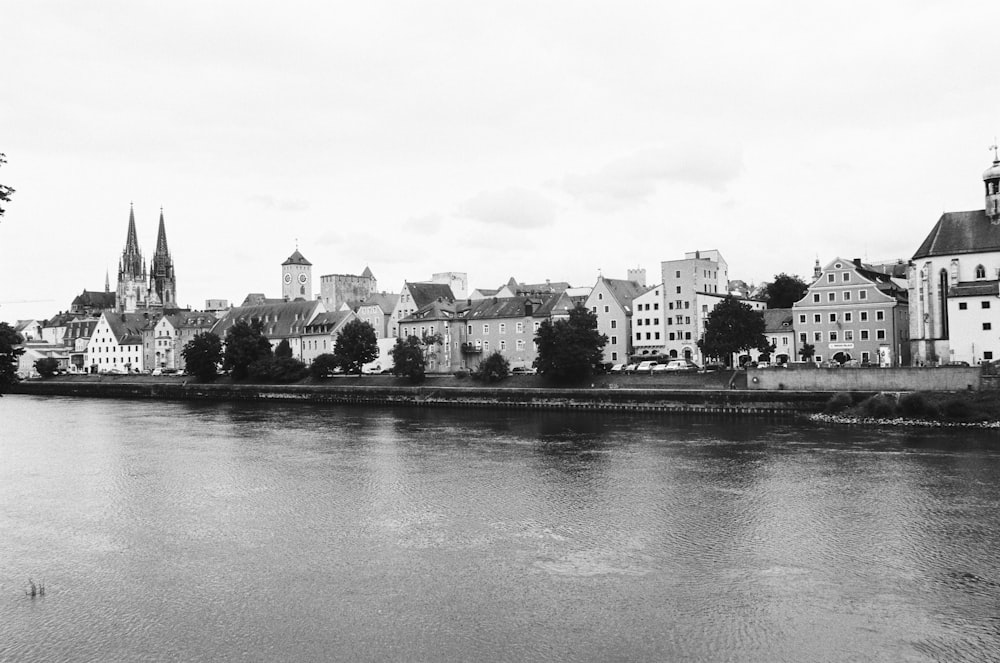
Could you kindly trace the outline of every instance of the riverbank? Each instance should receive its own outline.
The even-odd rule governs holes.
[[[493,386],[452,377],[430,378],[419,386],[391,376],[348,377],[286,385],[235,383],[225,379],[209,384],[196,383],[193,379],[173,376],[63,376],[49,379],[24,381],[10,389],[11,393],[51,396],[71,396],[104,398],[237,401],[296,401],[350,405],[566,410],[627,411],[674,414],[721,414],[747,416],[793,417],[822,411],[832,394],[826,392],[792,391],[763,392],[729,388],[731,377],[722,374],[697,381],[675,382],[675,386],[627,380],[614,376],[597,376],[587,387],[563,388],[548,386],[539,376],[516,376]]]

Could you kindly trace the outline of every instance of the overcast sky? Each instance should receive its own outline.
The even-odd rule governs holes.
[[[106,270],[113,290],[132,201],[143,255],[151,259],[162,205],[182,304],[200,308],[208,297],[239,303],[248,291],[280,296],[280,265],[297,246],[320,274],[373,271],[382,290],[397,292],[404,280],[425,280],[438,271],[467,271],[471,287],[496,287],[512,276],[523,282],[558,281],[591,286],[599,274],[624,279],[628,267],[646,267],[650,286],[659,281],[659,263],[698,249],[719,249],[730,264],[730,277],[759,283],[780,272],[809,276],[815,259],[863,257],[871,261],[910,257],[943,211],[983,208],[982,172],[993,159],[988,147],[1000,131],[1000,88],[995,71],[1000,6],[998,2],[674,3],[509,2],[90,2],[7,2],[0,42],[0,151],[7,154],[0,181],[17,189],[0,224],[0,320],[51,317],[84,289],[103,290]]]

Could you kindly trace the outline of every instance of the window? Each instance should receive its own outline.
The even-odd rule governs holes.
[[[688,316],[686,316],[685,319],[685,324],[691,324],[691,318]]]
[[[616,319],[612,319],[610,323],[610,328],[613,329],[617,329],[617,321]]]
[[[993,358],[993,352],[991,351],[984,351],[983,355],[983,359],[986,360],[992,360]]]
[[[677,294],[681,294],[682,290],[681,286],[676,286],[676,292]]]
[[[876,339],[879,340],[885,340],[886,336],[886,334],[884,329],[877,329],[876,332]]]
[[[617,361],[618,357],[618,353],[617,352],[613,352],[612,351],[611,356],[612,361]]]
[[[842,294],[843,301],[851,301],[851,292],[849,291],[844,291]]]
[[[830,313],[829,316],[829,322],[832,323],[836,323],[837,321],[837,313]]]
[[[884,319],[884,312],[883,310],[879,310],[877,311],[876,312],[876,321],[883,321]]]
[[[685,309],[689,309],[690,307],[690,303],[689,301],[685,301],[684,303],[684,307]]]
[[[838,332],[836,331],[830,331],[829,334],[829,340],[830,342],[834,342],[838,341]]]
[[[868,291],[862,290],[858,292],[859,296],[859,300],[866,300],[867,298],[867,292]]]
[[[959,310],[967,310],[967,303],[965,302],[959,302],[958,307]]]
[[[609,313],[609,306],[605,305],[604,308],[604,312],[605,314]]]
[[[524,323],[522,322],[517,322],[516,325],[516,333],[520,334],[524,333]],[[612,321],[612,327],[614,327],[614,321]]]
[[[842,275],[842,279],[845,283],[846,282],[850,281],[850,272],[844,272]]]
[[[983,322],[982,325],[983,330],[991,330],[991,323],[989,322]]]
[[[641,332],[636,332],[636,339],[637,341],[641,340]]]
[[[655,331],[657,332],[654,332],[654,336],[655,340],[660,340],[661,336],[660,332],[659,331]]]
[[[862,311],[859,313],[860,317],[859,320],[862,322],[867,322],[868,320],[868,312],[866,311]]]
[[[679,278],[681,277],[681,273],[680,270],[677,270],[675,273],[675,278]]]
[[[981,308],[984,309],[989,309],[990,307],[990,302],[988,301],[982,301],[981,304]]]
[[[978,265],[975,269],[975,279],[984,279],[986,275],[985,269],[983,265]]]
[[[819,293],[814,293],[813,296],[813,302],[818,304],[821,300],[820,295]]]
[[[691,336],[691,332],[685,332],[685,340],[691,340],[692,334]]]
[[[827,279],[829,283],[831,283],[835,282],[835,274],[831,273],[827,275]]]
[[[675,340],[675,334],[674,332],[670,332],[668,336],[668,339],[672,341]]]
[[[869,330],[860,330],[859,333],[860,340],[865,341],[869,340]]]
[[[598,300],[603,300],[603,293],[598,293]]]
[[[862,351],[861,355],[862,363],[868,363],[870,360],[870,353],[867,351]]]
[[[611,336],[610,339],[610,343],[613,345],[617,345],[618,341],[618,337],[616,336]]]
[[[816,342],[822,342],[822,340],[823,336],[821,331],[815,331],[813,334],[813,340]]]
[[[799,323],[801,324],[805,324],[806,322],[806,315],[804,314],[800,314],[799,317]]]
[[[539,321],[534,321],[533,324],[533,329],[536,333],[537,332],[540,326],[541,322]]]
[[[847,341],[853,341],[854,339],[853,330],[845,330],[844,333],[844,340]]]
[[[517,351],[523,351],[525,347],[525,343],[523,339],[517,339],[516,343],[516,347]]]
[[[499,350],[501,351],[505,351],[506,349],[506,341],[504,340],[500,340],[499,343]]]
[[[485,323],[483,325],[483,334],[485,335],[490,333],[490,328],[489,324]]]
[[[488,340],[483,342],[483,349],[486,354],[490,351],[490,343]]]
[[[853,316],[852,312],[846,312],[842,315],[844,315],[844,322],[852,322],[852,316]]]
[[[642,326],[643,324],[643,319],[641,318],[636,318],[636,326]]]
[[[815,355],[814,358],[815,362],[818,363],[822,363],[823,359],[821,355]]]
[[[651,336],[651,334],[650,332],[646,332],[646,340],[650,340]]]
[[[500,323],[499,322],[498,327],[499,334],[505,334],[506,332],[506,324],[504,323]]]
[[[835,300],[836,293],[834,292],[829,292],[828,295],[828,301],[830,302],[834,302]]]
[[[653,310],[659,310],[659,303],[658,302],[653,304]]]
[[[820,324],[822,320],[822,318],[821,314],[816,313],[818,314],[814,314],[814,323],[816,324]]]

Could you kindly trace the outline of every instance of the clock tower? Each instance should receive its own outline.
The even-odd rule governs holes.
[[[282,264],[282,298],[287,301],[292,301],[297,299],[312,300],[312,293],[311,264],[297,249]]]

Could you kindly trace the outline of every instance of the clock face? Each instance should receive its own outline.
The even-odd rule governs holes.
[[[304,273],[300,273],[298,279],[301,284],[305,284],[307,280],[307,275]]]
[[[284,281],[286,284],[290,284],[292,280],[292,276],[289,272],[284,275]]]

